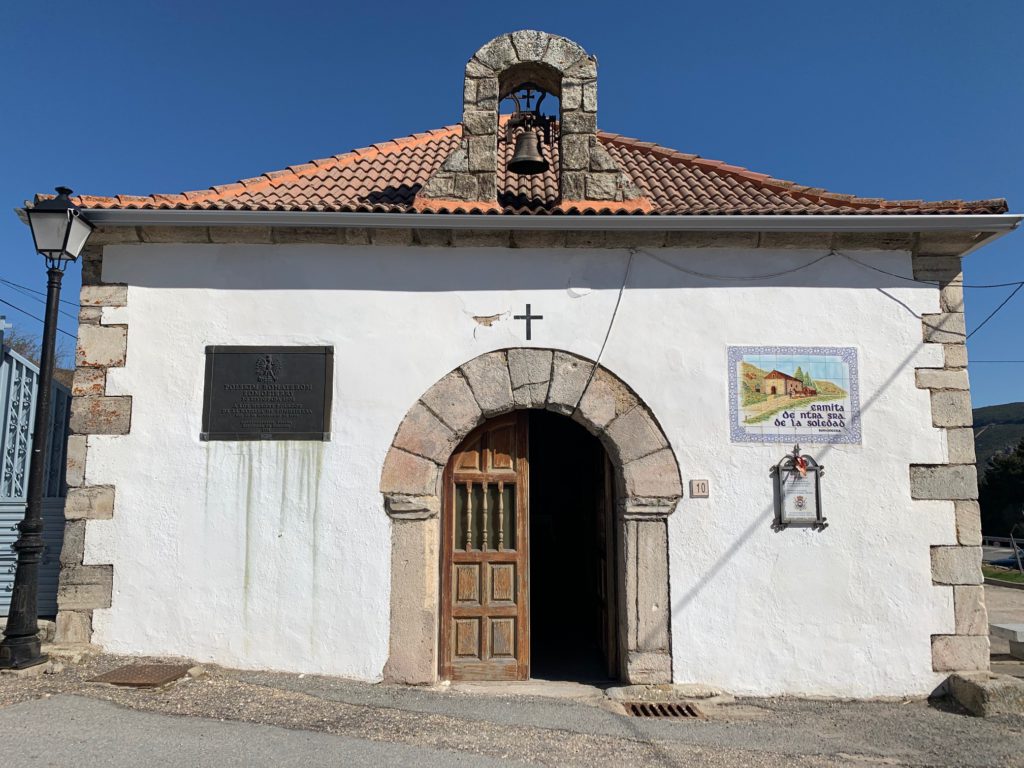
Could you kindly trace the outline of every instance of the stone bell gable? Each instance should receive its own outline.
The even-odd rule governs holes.
[[[559,195],[563,202],[590,200],[613,201],[638,200],[644,196],[628,174],[624,172],[597,139],[597,60],[578,44],[566,38],[535,30],[523,30],[496,37],[478,50],[468,61],[465,71],[461,141],[421,189],[418,196],[436,206],[436,200],[475,201],[496,206],[498,202],[499,124],[500,101],[524,83],[532,83],[560,98],[561,111],[557,132],[559,167],[558,172]]]

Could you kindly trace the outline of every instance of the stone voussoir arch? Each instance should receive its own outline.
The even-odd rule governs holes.
[[[594,361],[559,349],[513,348],[483,354],[454,369],[427,390],[407,412],[385,458],[380,484],[385,509],[392,521],[392,572],[390,650],[383,677],[394,682],[431,683],[437,680],[439,536],[443,469],[456,447],[477,426],[488,419],[518,409],[547,409],[574,419],[602,442],[616,471],[616,500],[620,523],[619,634],[622,643],[620,677],[631,683],[671,683],[670,622],[667,520],[683,495],[679,466],[670,443],[651,410],[620,378]]]
[[[436,515],[440,508],[441,473],[456,446],[484,420],[518,409],[530,408],[547,409],[570,417],[599,437],[619,475],[619,510],[628,515],[670,515],[683,494],[678,463],[667,438],[652,412],[620,378],[595,362],[561,350],[533,348],[513,348],[480,355],[447,374],[423,394],[402,420],[385,460],[380,487],[390,517],[420,517]]]

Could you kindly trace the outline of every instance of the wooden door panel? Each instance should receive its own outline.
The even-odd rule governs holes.
[[[453,566],[456,574],[454,581],[455,587],[454,601],[461,605],[479,605],[481,592],[480,585],[480,576],[481,572],[480,564],[458,564]]]
[[[527,420],[525,411],[492,420],[475,430],[455,451],[444,473],[441,654],[442,676],[448,679],[525,679],[529,676],[528,609],[528,508]]]
[[[493,563],[489,564],[490,572],[490,604],[505,603],[514,603],[516,599],[516,591],[515,587],[516,577],[516,563]]]
[[[487,470],[492,471],[514,471],[514,464],[516,451],[515,424],[510,425],[492,430],[489,435],[489,449],[486,454],[487,462]]]
[[[454,654],[457,659],[463,660],[467,659],[479,661],[482,657],[480,643],[481,638],[480,627],[481,618],[460,618],[454,620]]]
[[[515,618],[491,618],[489,622],[491,632],[490,636],[491,658],[500,658],[515,659]]]

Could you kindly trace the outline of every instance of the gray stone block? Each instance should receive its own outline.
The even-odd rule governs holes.
[[[525,62],[541,60],[547,48],[550,36],[544,32],[536,30],[520,30],[511,34],[510,38],[519,60]]]
[[[489,418],[512,410],[514,406],[510,377],[505,352],[497,351],[480,356],[464,364],[461,370],[484,416]]]
[[[76,366],[81,367],[107,367],[124,366],[126,357],[127,330],[124,326],[83,325],[79,328],[76,355]]]
[[[509,350],[507,354],[508,366],[513,390],[528,384],[546,384],[550,381],[553,356],[553,351],[544,349],[531,349],[517,348]]]
[[[73,434],[126,434],[130,431],[131,413],[131,396],[98,396],[96,397],[76,397],[72,399],[70,429]]]
[[[521,248],[558,248],[565,247],[566,241],[566,233],[562,231],[517,231],[512,233],[511,242],[512,247]]]
[[[953,546],[936,546],[931,548],[932,579],[936,584],[959,585],[979,585],[983,583],[983,577],[981,569],[982,551],[980,547]]]
[[[422,404],[417,403],[410,410],[401,424],[394,440],[395,446],[409,452],[429,459],[443,466],[460,440],[452,431]]]
[[[76,397],[87,396],[101,396],[105,394],[106,368],[98,368],[76,367],[72,382],[72,395]]]
[[[976,460],[974,436],[974,429],[966,428],[958,428],[946,430],[948,453],[948,461],[952,464],[974,464]]]
[[[56,619],[56,642],[62,645],[91,644],[92,626],[92,611],[79,611],[63,610],[58,612]]]
[[[949,690],[954,699],[975,716],[986,717],[998,715],[1024,715],[1024,681],[1009,675],[999,675],[982,671],[971,673],[965,672],[952,675],[949,680]]]
[[[549,43],[542,58],[543,62],[564,73],[575,64],[585,57],[585,51],[576,43],[566,38],[558,36],[549,36]]]
[[[83,285],[80,292],[80,303],[82,307],[101,307],[105,306],[120,307],[127,305],[128,289],[126,285]]]
[[[977,501],[961,500],[954,502],[956,532],[959,544],[966,546],[982,546],[982,537],[980,507]]]
[[[932,667],[935,672],[987,671],[989,667],[990,644],[988,636],[932,635]]]
[[[639,403],[630,390],[619,380],[603,368],[599,368],[589,385],[573,417],[594,433],[601,431],[616,417],[634,408]]]
[[[631,497],[652,498],[677,498],[682,496],[682,486],[678,468],[673,452],[669,447],[627,464],[623,468],[623,472],[626,494]]]
[[[947,284],[940,289],[940,307],[943,312],[956,313],[963,313],[965,308],[963,286],[959,283]]]
[[[492,40],[476,52],[475,58],[494,71],[499,72],[519,60],[518,55],[513,45],[510,35],[502,35]]]
[[[953,591],[955,619],[955,634],[960,635],[989,635],[989,628],[985,603],[983,586],[954,586]]]
[[[70,520],[65,525],[63,540],[59,561],[62,567],[66,565],[79,565],[83,563],[85,542],[86,520]]]
[[[911,493],[913,499],[954,500],[972,500],[978,498],[978,482],[976,468],[972,465],[913,465],[910,467]]]
[[[627,654],[626,663],[626,682],[635,685],[655,685],[668,684],[672,683],[671,662],[671,655],[667,652],[646,652],[632,651]]]
[[[190,226],[147,226],[138,228],[142,242],[157,243],[210,243],[208,227]]]
[[[961,368],[968,366],[968,358],[967,349],[965,344],[949,343],[943,345],[944,359],[944,365],[948,368]]]
[[[653,453],[667,446],[667,441],[658,425],[654,422],[646,408],[639,406],[618,417],[609,424],[602,439],[611,454],[612,458],[622,465]]]
[[[547,409],[566,415],[572,414],[580,400],[589,379],[594,371],[594,362],[560,351],[555,351],[553,361],[551,382],[547,395]]]
[[[70,488],[67,494],[64,511],[66,520],[95,519],[111,519],[114,511],[115,495],[115,490],[113,486],[105,485],[91,485],[82,487]]]
[[[391,560],[392,564],[389,657],[383,671],[384,678],[389,682],[408,684],[429,684],[437,679],[438,595],[439,591],[437,563],[440,555],[440,535],[438,518],[423,520],[392,520]]]
[[[371,243],[376,246],[408,246],[413,244],[413,230],[404,228],[389,228],[385,229],[374,229],[370,230],[370,235]]]
[[[964,315],[960,313],[946,312],[948,313],[923,314],[922,319],[923,338],[926,342],[935,343],[964,343],[966,338],[966,329]]]
[[[542,383],[540,384],[528,384],[513,390],[513,395],[514,403],[516,408],[544,408],[547,400],[548,383]]]
[[[933,425],[937,427],[970,427],[973,423],[973,415],[971,405],[970,395],[968,391],[945,390],[931,390],[931,405]]]
[[[208,229],[211,242],[216,243],[263,244],[274,243],[272,228],[268,226],[213,226]]]
[[[84,481],[86,465],[87,439],[85,435],[70,435],[67,442],[66,455],[66,482],[68,486],[76,487],[84,485]]]
[[[564,170],[588,170],[590,163],[590,146],[589,137],[582,135],[565,135],[561,141],[561,158]]]
[[[967,371],[963,369],[945,369],[919,368],[914,370],[917,388],[925,388],[945,390],[969,390],[969,383]]]
[[[382,471],[380,489],[382,493],[415,496],[430,496],[439,494],[439,487],[441,468],[437,463],[411,453],[392,447],[387,454]]]
[[[281,244],[339,244],[344,235],[342,228],[320,227],[273,227],[271,234],[273,242]]]
[[[109,608],[111,603],[113,566],[109,565],[78,565],[61,567],[58,591],[58,606],[61,611],[101,608]]]
[[[432,386],[420,399],[461,439],[482,420],[482,412],[468,384],[459,371],[453,371]]]

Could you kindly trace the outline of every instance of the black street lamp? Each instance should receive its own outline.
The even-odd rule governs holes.
[[[25,210],[37,252],[45,258],[48,274],[47,298],[30,464],[27,505],[24,520],[18,525],[19,537],[14,546],[17,553],[17,562],[8,618],[0,648],[0,668],[21,669],[45,662],[48,658],[41,653],[37,618],[39,565],[44,547],[42,509],[45,480],[44,476],[50,425],[50,409],[61,279],[68,264],[78,258],[93,228],[70,199],[71,189],[58,187],[56,197],[42,201]]]

